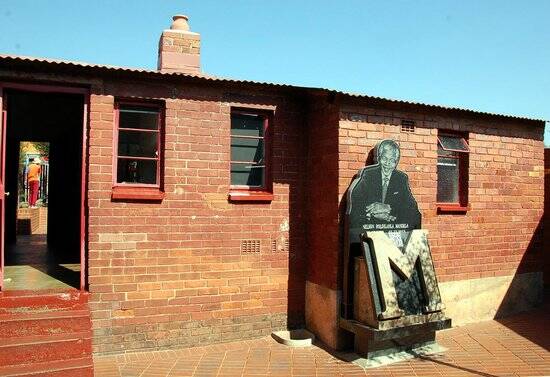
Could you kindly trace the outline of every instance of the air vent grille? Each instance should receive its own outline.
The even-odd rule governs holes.
[[[404,132],[414,133],[415,131],[415,121],[413,120],[402,120],[401,123],[401,131]]]
[[[260,240],[256,239],[250,239],[246,240],[242,240],[241,243],[241,252],[246,253],[258,253],[260,252],[261,244]]]

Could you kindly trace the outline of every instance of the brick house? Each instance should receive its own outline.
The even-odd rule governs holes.
[[[61,256],[81,265],[76,289],[91,314],[93,352],[102,353],[214,343],[269,335],[275,329],[306,326],[332,349],[347,346],[350,335],[338,327],[342,281],[342,217],[346,190],[357,171],[364,166],[375,144],[388,137],[398,141],[402,150],[400,169],[407,173],[423,217],[423,228],[428,229],[436,271],[448,315],[456,324],[482,320],[533,306],[542,299],[542,227],[544,180],[543,121],[327,90],[217,78],[200,72],[200,35],[189,31],[181,17],[160,37],[158,70],[146,70],[14,56],[0,56],[0,99],[3,105],[3,154],[5,191],[14,190],[9,162],[17,157],[10,144],[24,139],[48,140],[51,144],[48,243],[59,248]],[[13,241],[16,202],[14,196],[3,197],[5,244]],[[467,144],[466,151],[447,154],[440,145],[442,136]],[[2,298],[15,297],[18,291],[3,288]]]
[[[550,148],[545,148],[544,153],[545,178],[544,201],[544,224],[543,229],[546,230],[550,229]],[[544,278],[545,292],[550,286],[550,254],[545,250],[549,250],[550,244],[550,232],[544,231],[543,249],[545,254],[544,271]]]

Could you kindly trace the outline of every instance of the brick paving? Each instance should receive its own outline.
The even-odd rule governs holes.
[[[318,346],[303,348],[290,348],[279,344],[270,338],[266,338],[192,348],[98,356],[94,358],[95,375],[99,377],[154,376],[353,376],[393,377],[410,376],[480,376],[484,377],[501,376],[550,376],[550,329],[547,325],[550,312],[548,307],[504,319],[488,321],[438,332],[438,343],[449,349],[444,353],[403,361],[382,367],[365,369],[353,363],[342,360],[340,354],[332,354]]]

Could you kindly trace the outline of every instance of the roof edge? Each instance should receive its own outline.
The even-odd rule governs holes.
[[[538,122],[550,122],[550,120],[539,119],[506,114],[494,113],[458,107],[439,105],[374,96],[366,94],[358,94],[334,89],[318,87],[312,87],[247,80],[230,79],[206,74],[194,74],[178,72],[162,72],[155,70],[105,65],[73,61],[65,60],[41,58],[19,55],[0,54],[0,62],[11,63],[9,62],[24,64],[38,64],[52,67],[52,66],[76,68],[82,68],[102,70],[132,74],[145,74],[160,77],[185,78],[189,78],[214,82],[225,83],[256,85],[281,89],[281,88],[319,92],[347,97],[352,99],[365,100],[372,100],[396,104],[402,104],[408,106],[416,106],[428,108],[432,110],[453,111],[471,114],[504,118]]]

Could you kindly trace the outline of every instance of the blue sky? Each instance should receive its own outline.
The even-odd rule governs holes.
[[[550,120],[550,30],[549,26],[550,1],[473,0],[453,1],[449,0],[415,1],[321,0],[203,0],[191,1],[157,0],[90,0],[0,0],[0,53],[36,56],[142,68],[156,69],[158,39],[162,30],[169,27],[172,15],[180,13],[189,15],[191,28],[202,35],[202,67],[205,72],[224,77],[330,88],[379,96]],[[546,140],[550,145],[550,135],[547,129]]]

